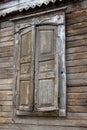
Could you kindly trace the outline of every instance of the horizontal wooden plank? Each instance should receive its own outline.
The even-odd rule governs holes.
[[[4,53],[12,50],[13,51],[14,50],[13,46],[14,48],[13,44],[12,46],[2,47],[0,49],[0,53],[4,52]]]
[[[83,107],[87,106],[87,99],[68,99],[67,104],[67,105],[76,106],[85,106]]]
[[[71,98],[78,99],[86,99],[87,97],[87,93],[68,93],[67,95],[68,99],[73,99]]]
[[[67,86],[73,86],[71,87],[76,86],[76,87],[79,86],[86,86],[87,84],[87,80],[85,79],[80,79],[76,80],[67,80]]]
[[[7,29],[6,31],[6,28],[3,32],[1,29],[0,34],[0,38],[12,35],[14,35],[14,30],[12,29]]]
[[[3,53],[0,53],[0,58],[5,57],[13,57],[13,51],[11,50]]]
[[[86,22],[87,20],[87,16],[86,18],[87,14],[86,15],[84,14],[83,16],[79,17],[73,17],[71,18],[70,14],[67,18],[67,25],[69,25],[79,23]],[[79,14],[79,16],[80,16],[80,15]]]
[[[0,63],[3,62],[13,62],[14,60],[14,58],[12,57],[1,57],[0,59]],[[8,67],[7,69],[9,69]],[[1,70],[0,69],[0,71],[1,71]]]
[[[3,28],[1,28],[0,32],[2,33],[3,32],[11,30],[14,30],[14,26],[6,26]],[[0,23],[3,24],[3,23],[4,22]],[[8,24],[9,24],[9,23],[8,22]]]
[[[11,123],[13,121],[11,120],[13,119],[9,118],[0,117],[0,123]]]
[[[87,121],[86,120],[82,120],[78,119],[79,120],[75,119],[60,119],[62,120],[54,119],[47,119],[39,118],[41,119],[37,118],[32,118],[34,119],[30,118],[26,118],[26,119],[23,118],[19,119],[21,118],[18,119],[14,118],[14,120],[10,122],[8,122],[13,124],[11,124],[11,129],[15,128],[16,130],[16,127],[20,126],[20,128],[26,128],[25,125],[26,127],[27,125],[27,129],[23,129],[26,130],[29,128],[32,128],[32,130],[34,129],[35,130],[36,128],[40,130],[45,127],[46,130],[48,130],[48,126],[51,130],[53,125],[54,128],[55,126],[54,130],[58,130],[57,129],[61,130],[61,128],[59,129],[60,128],[56,126],[63,126],[61,127],[66,126],[68,126],[68,128],[66,127],[62,128],[62,130],[71,130],[69,129],[73,130],[86,130],[85,126],[86,128],[87,126]],[[6,119],[5,122],[3,122],[0,123],[5,123],[9,121],[7,120],[6,122]],[[70,128],[69,126],[73,126],[74,128]],[[9,126],[8,128],[7,126],[8,130],[9,128],[10,127],[8,123],[8,127]],[[4,121],[4,119],[2,118],[0,118],[1,119],[3,120],[1,121]],[[5,128],[6,127],[1,126],[0,127],[1,127]],[[75,125],[77,128],[75,129]],[[37,126],[38,123],[38,128]],[[14,123],[15,122],[17,123]],[[13,126],[15,127],[12,127]]]
[[[8,128],[9,130],[19,130],[19,127],[18,128],[13,128],[13,129],[12,128]],[[4,128],[4,130],[7,130],[7,128]],[[0,129],[0,130],[3,130],[3,128]],[[27,128],[24,129],[27,130]],[[20,125],[19,125],[20,126]]]
[[[19,124],[11,123],[13,124],[8,124],[6,128],[6,125],[4,126],[3,127],[1,123],[0,130],[45,130],[43,129],[48,130],[86,130],[86,128],[82,127],[75,127],[74,126],[72,127],[73,126],[69,127],[65,126],[67,127],[62,126],[58,126],[58,127],[54,125],[51,126],[50,124],[50,126],[46,125],[47,126],[43,125],[39,125],[35,124],[37,125],[27,124],[28,125],[24,124]]]
[[[48,130],[86,130],[86,128],[85,128],[81,127],[83,128],[77,127],[68,127],[58,126],[58,127],[54,125],[53,127],[53,125],[51,126],[45,125],[47,126],[43,125],[19,125],[21,124],[18,125],[20,129],[21,130],[29,130],[27,129],[32,130],[45,130],[43,129]],[[10,130],[16,130],[16,129],[9,129]],[[18,130],[19,130],[18,127],[17,129]]]
[[[4,95],[2,96],[7,95],[12,95],[12,91],[0,91],[0,95]]]
[[[47,126],[51,126],[52,128],[52,125],[57,127],[58,126],[69,126],[67,127],[71,126],[75,126],[73,127],[78,126],[80,126],[78,127],[83,126],[85,126],[83,127],[87,126],[87,120],[78,120],[80,119],[76,120],[64,119],[59,120],[58,118],[56,119],[51,119],[53,118],[47,119],[45,119],[45,120],[41,118],[38,118],[34,119],[36,118],[30,119],[26,118],[28,119],[21,118],[23,119],[18,120],[20,119],[15,119],[15,122],[18,123],[23,124],[27,124],[36,125],[38,122],[38,127],[40,125],[41,126],[45,126],[43,125]]]
[[[9,31],[11,30],[7,31],[5,31],[5,32],[0,34],[0,39],[4,39],[2,38],[7,37],[14,35],[14,34],[13,30]],[[4,42],[2,41],[4,40],[0,41],[0,42]]]
[[[10,90],[8,89],[12,90],[13,86],[13,84],[7,84],[3,85],[4,84],[0,85],[0,91],[3,90]]]
[[[75,53],[87,52],[87,46],[83,46],[79,47],[75,47],[67,49],[66,53],[69,54],[73,53],[77,54]]]
[[[84,66],[77,66],[71,67],[67,67],[67,74],[71,73],[75,73],[73,74],[77,73],[81,73],[85,72],[83,73],[87,72],[87,66],[86,65]]]
[[[5,68],[9,67],[13,67],[13,62],[3,62],[5,63],[0,63],[0,68],[7,67]]]
[[[5,95],[1,94],[0,97],[0,101],[11,101],[12,99],[12,95],[3,94]]]
[[[4,73],[8,74],[6,73],[12,73],[13,71],[13,67],[10,67],[6,68],[0,68],[0,74],[6,74]]]
[[[0,112],[12,112],[13,110],[13,106],[11,105],[7,105],[9,106],[2,105],[4,106],[0,106]]]
[[[87,15],[87,9],[82,9],[84,10],[79,10],[68,13],[67,14],[67,18],[77,18],[78,16],[78,19],[80,15],[81,16]],[[83,6],[84,6],[84,5],[83,4]]]
[[[0,126],[0,130],[20,130],[18,129],[24,127],[24,126],[28,128],[28,127],[23,124],[24,125],[20,127],[20,123],[19,125],[17,125],[14,123],[15,124],[11,123],[1,123]],[[25,128],[25,130],[26,130],[26,129]]]
[[[11,46],[15,43],[14,42],[13,40],[9,40],[11,41],[6,42],[8,41],[4,42],[0,42],[0,47],[6,47]]]
[[[13,78],[13,74],[9,74],[8,72],[8,74],[4,73],[5,74],[0,74],[0,79],[2,79]]]
[[[0,42],[5,42],[14,40],[14,38],[12,34],[11,36],[7,36],[2,38],[0,38]]]
[[[13,79],[13,71],[12,67],[8,69],[9,68],[2,68],[4,67],[0,68],[0,79],[7,79],[12,77]]]
[[[67,36],[73,36],[85,34],[87,33],[87,27],[82,27],[84,28],[75,29],[67,30]]]
[[[87,27],[87,21],[84,22],[78,23],[77,23],[67,26],[66,30],[67,28],[67,32],[68,31],[79,29],[86,27]]]
[[[66,66],[69,67],[78,66],[82,66],[87,65],[87,59],[78,59],[80,60],[75,60],[71,61],[73,60],[69,61],[66,61]]]
[[[0,99],[0,106],[4,106],[3,105],[7,106],[12,105],[12,98],[11,101],[1,101]]]
[[[12,117],[12,114],[14,113],[10,112],[0,112],[0,117]]]
[[[87,93],[87,86],[82,86],[78,87],[68,87],[67,90],[68,93]]]
[[[0,50],[0,58],[5,57],[7,58],[7,56],[9,60],[9,57],[13,57],[13,54],[14,50],[13,45],[11,46],[1,47]]]
[[[78,119],[76,120],[80,119],[83,120],[87,120],[87,113],[78,113],[74,112],[76,113],[68,112],[67,113],[67,118],[70,119]]]
[[[14,80],[13,79],[13,78],[9,79],[1,79],[0,81],[0,85],[5,85],[12,84]]]
[[[67,37],[67,41],[71,41],[80,40],[87,39],[87,34],[82,34],[84,35],[80,35]]]
[[[10,29],[10,27],[13,28],[14,27],[14,23],[10,21],[4,21],[6,22],[1,22],[1,29],[2,29],[6,30],[4,29],[9,27]]]
[[[86,81],[87,77],[87,72],[83,72],[85,73],[77,73],[67,74],[67,79],[70,80],[85,79]]]
[[[78,47],[82,46],[86,46],[87,45],[87,41],[86,43],[87,39],[84,39],[82,40],[70,41],[66,43],[66,47],[69,48]]]
[[[67,109],[67,111],[69,112],[78,113],[76,112],[81,113],[87,113],[87,106],[69,106],[68,104]]]
[[[1,123],[0,126],[0,130],[26,130],[31,129],[29,130],[34,130],[38,129],[38,126],[36,125],[33,126],[29,124],[28,125],[22,124],[15,124],[15,123],[12,118],[12,122],[8,123]],[[41,127],[43,127],[42,125]],[[61,130],[60,128],[59,130]],[[76,130],[78,130],[77,128]],[[3,126],[3,124],[4,124],[4,125]],[[53,127],[52,126],[52,128],[53,128]],[[71,130],[72,130],[72,129],[71,128]],[[74,129],[73,128],[73,130],[74,130]],[[84,128],[84,130],[85,130],[85,129]]]
[[[79,53],[67,54],[66,60],[74,60],[83,59],[87,58],[87,52],[83,52]]]
[[[14,130],[14,128],[16,128],[14,125],[5,123],[6,124],[2,123],[0,125],[0,129],[3,130],[3,129],[6,130],[7,128],[7,130],[11,128],[12,128],[12,130]],[[12,126],[11,127],[11,125],[12,125]]]
[[[10,70],[9,71],[5,70],[2,70],[0,73],[0,77],[6,76],[10,76],[13,75],[13,70],[8,69]],[[0,69],[1,69],[1,68],[0,67]],[[3,69],[4,69],[4,68],[3,67]]]

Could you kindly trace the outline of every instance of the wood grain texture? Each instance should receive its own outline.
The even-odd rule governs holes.
[[[11,118],[13,113],[12,110],[13,101],[12,103],[13,95],[13,91],[12,93],[13,85],[13,60],[14,62],[13,51],[14,51],[13,40],[14,39],[13,36],[14,32],[13,23],[6,21],[0,24],[1,25],[0,28],[0,122],[11,122]],[[12,39],[12,40],[10,39],[11,37]],[[2,129],[5,127],[1,128]]]
[[[71,41],[67,42],[66,47],[67,45],[67,49],[70,48],[75,47],[86,46],[87,45],[86,40],[86,39],[83,39],[79,40]]]
[[[29,28],[25,28],[20,34],[16,34],[15,43],[15,51],[19,50],[18,51],[16,55],[15,53],[15,60],[16,70],[18,74],[17,76],[17,80],[15,84],[16,86],[17,84],[17,89],[15,88],[18,93],[16,96],[16,105],[18,110],[24,111],[28,111],[33,109],[33,102],[32,104],[33,100],[33,75],[34,71],[32,65],[33,67],[33,45],[34,47],[33,42],[33,31],[32,27],[27,27]],[[17,41],[20,41],[20,44],[16,44]]]
[[[14,117],[16,123],[12,122],[13,114],[12,112],[13,110],[12,102],[13,98],[12,92],[13,86],[14,88],[13,81],[14,81],[12,73],[13,69],[13,63],[14,59],[13,55],[14,45],[13,23],[6,21],[1,23],[0,30],[1,35],[0,36],[0,78],[1,76],[0,83],[0,129],[3,130],[19,130],[19,126],[20,127],[24,130],[32,129],[33,130],[44,130],[42,129],[51,130],[80,130],[86,130],[87,128],[87,79],[86,81],[87,73],[87,9],[83,7],[87,7],[87,1],[85,0],[83,1],[84,5],[82,3],[79,7],[78,5],[69,3],[69,4],[67,8],[67,11],[69,8],[70,12],[66,13],[66,30],[67,28],[66,35],[67,39],[66,44],[66,55],[67,75],[67,114],[66,118],[58,118],[60,117],[55,118],[51,117],[45,118],[40,118],[34,117],[32,118],[28,116],[27,117],[21,116],[23,117],[16,116],[18,117]],[[40,73],[42,73],[44,69],[45,73],[47,70],[49,71],[53,70],[52,58],[49,63],[43,61],[43,62],[39,64],[39,69]],[[21,66],[22,70],[21,73],[27,73],[29,72],[28,65],[23,63]],[[28,23],[31,18],[30,19],[21,21],[19,21],[19,23],[23,22],[23,24],[26,20]],[[48,17],[49,14],[45,15],[40,17]],[[57,13],[55,13],[51,15],[55,15]],[[16,50],[16,54],[17,52],[19,50]]]
[[[56,54],[54,53],[59,51],[57,49],[58,47],[56,37],[55,35],[57,35],[57,30],[56,26],[49,26],[43,25],[45,26],[38,26],[36,32],[36,49],[35,66],[35,84],[35,110],[40,111],[56,111],[58,108],[58,54]],[[47,64],[51,62],[53,63],[51,64]]]

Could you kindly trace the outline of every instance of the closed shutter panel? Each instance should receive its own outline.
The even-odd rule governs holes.
[[[29,28],[22,30],[19,36],[20,41],[19,42],[18,58],[17,71],[18,69],[17,84],[18,93],[17,100],[17,109],[20,110],[25,111],[29,111],[33,109],[33,82],[34,72],[34,68],[33,64],[34,60],[33,45],[34,47],[33,42],[33,31],[32,27],[29,27]]]
[[[57,27],[55,26],[46,25],[44,26],[37,26],[36,31],[36,49],[35,66],[35,110],[38,111],[53,111],[58,109],[58,51],[57,34]]]

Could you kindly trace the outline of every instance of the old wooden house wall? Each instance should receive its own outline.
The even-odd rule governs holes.
[[[0,27],[0,130],[45,130],[87,130],[87,9],[79,9],[81,8],[76,5],[76,10],[74,10],[75,8],[75,4],[73,10],[73,4],[72,6],[72,12],[68,11],[66,14],[66,37],[67,35],[66,44],[66,56],[67,76],[67,117],[63,118],[45,118],[29,117],[19,116],[21,117],[14,116],[13,95],[14,78],[13,77],[14,65],[13,67],[14,55],[13,56],[14,49],[14,27],[12,22],[8,21],[1,22]]]

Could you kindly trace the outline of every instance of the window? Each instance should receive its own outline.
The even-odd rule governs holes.
[[[65,24],[64,13],[61,13],[61,14],[50,18],[44,19],[35,23],[35,22],[26,27],[21,27],[16,29],[15,42],[15,90],[14,97],[15,95],[16,113],[18,115],[42,115],[42,116],[51,114],[52,115],[61,116],[65,116],[66,114],[66,77],[65,56]]]

